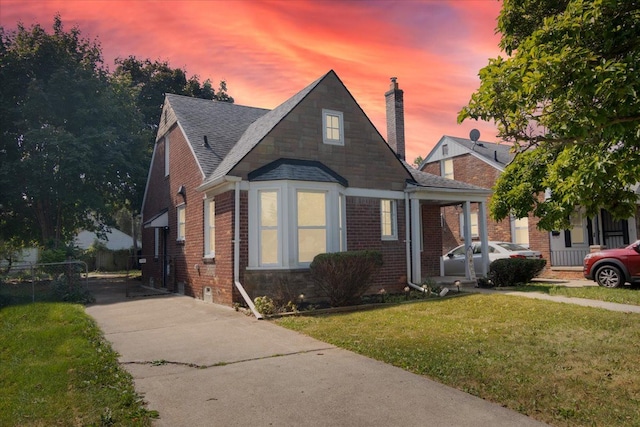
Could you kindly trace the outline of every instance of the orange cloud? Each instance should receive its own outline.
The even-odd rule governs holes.
[[[285,1],[107,1],[74,2],[53,0],[37,2],[0,0],[0,24],[6,29],[15,28],[17,21],[29,26],[35,22],[50,29],[54,14],[60,13],[66,27],[78,26],[85,36],[99,38],[107,66],[113,67],[114,58],[132,55],[143,58],[168,60],[173,67],[182,67],[203,80],[209,78],[215,83],[221,79],[227,80],[229,92],[239,104],[273,108],[331,68],[337,72],[382,135],[386,136],[384,93],[389,87],[389,77],[396,76],[405,94],[405,116],[408,160],[425,155],[443,134],[465,137],[474,126],[480,129],[484,140],[495,141],[495,129],[492,125],[472,122],[457,125],[457,113],[467,102],[479,84],[477,72],[487,64],[488,58],[498,56],[499,35],[493,34],[502,2],[457,0],[441,1],[356,1],[348,2],[307,0]]]

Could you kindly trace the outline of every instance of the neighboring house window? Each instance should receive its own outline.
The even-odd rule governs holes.
[[[169,174],[170,162],[169,163],[170,155],[170,146],[169,137],[167,134],[164,139],[164,159],[165,173],[165,177],[170,175]]]
[[[325,144],[340,145],[344,145],[343,113],[335,111],[323,109],[323,141]]]
[[[278,213],[279,197],[279,191],[264,190],[259,192],[259,266],[280,265],[279,252],[279,217]]]
[[[570,219],[571,227],[570,231],[571,241],[572,244],[585,244],[585,232],[583,216],[582,211],[577,210],[571,215]]]
[[[442,154],[443,156],[447,156],[449,153],[449,149],[448,144],[443,144],[442,147]]]
[[[204,223],[205,243],[205,257],[215,257],[215,201],[212,199],[205,199],[205,219]]]
[[[184,204],[177,207],[177,241],[185,241],[186,223],[186,207]]]
[[[478,213],[473,211],[470,215],[471,223],[471,230],[472,238],[476,238],[479,237],[478,228]],[[464,213],[460,213],[459,217],[460,229],[460,237],[464,239],[464,232],[465,228],[464,227]]]
[[[307,268],[317,254],[346,250],[344,196],[340,191],[341,187],[337,184],[283,181],[254,183],[249,191],[249,268]]]
[[[397,229],[396,200],[383,199],[380,201],[381,213],[381,232],[382,240],[397,240]]]
[[[446,178],[450,179],[454,179],[453,160],[454,159],[444,159],[441,164],[441,175]]]
[[[159,228],[155,227],[157,228],[154,228],[154,258],[157,259],[159,258]]]
[[[297,259],[298,263],[311,263],[316,255],[322,253],[326,252],[327,242],[326,199],[326,193],[298,190],[297,195]]]
[[[525,218],[514,219],[512,223],[513,225],[512,234],[513,238],[513,242],[527,247],[529,246],[529,228],[528,217],[523,217]]]

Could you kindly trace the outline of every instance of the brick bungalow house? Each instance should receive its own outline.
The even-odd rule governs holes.
[[[537,219],[533,215],[520,219],[512,218],[497,222],[487,216],[486,221],[489,240],[514,242],[541,251],[547,262],[546,277],[582,278],[582,260],[593,245],[609,247],[619,247],[630,243],[637,239],[640,217],[640,205],[636,217],[615,222],[606,210],[602,210],[596,218],[587,218],[578,208],[571,219],[573,229],[550,232],[537,229]],[[448,136],[443,136],[418,168],[422,171],[491,189],[505,166],[514,158],[509,145],[492,143]],[[443,252],[459,245],[462,240],[460,228],[464,222],[460,208],[453,206],[443,207]],[[477,238],[476,226],[478,214],[475,210],[471,215],[472,235]]]
[[[467,212],[477,205],[483,211],[490,190],[418,171],[405,163],[403,95],[394,77],[386,95],[389,144],[380,134],[334,71],[330,71],[272,110],[166,94],[143,201],[143,281],[148,285],[227,305],[264,295],[289,297],[304,293],[306,298],[318,296],[308,276],[309,264],[317,253],[349,250],[374,249],[382,252],[384,265],[369,289],[375,293],[382,287],[388,292],[401,290],[409,283],[420,283],[424,277],[440,276],[442,247],[441,206],[462,204]]]

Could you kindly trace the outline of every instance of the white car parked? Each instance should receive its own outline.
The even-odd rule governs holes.
[[[538,251],[531,250],[521,245],[508,242],[502,242],[488,241],[489,253],[489,261],[491,262],[497,259],[506,258],[518,258],[541,259],[543,255]],[[466,249],[464,244],[453,249],[443,256],[444,272],[445,276],[465,276],[465,271]],[[481,254],[481,242],[473,242],[473,256],[474,268],[477,275],[480,272],[482,259]]]

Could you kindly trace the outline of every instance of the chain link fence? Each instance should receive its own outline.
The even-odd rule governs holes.
[[[66,262],[48,263],[23,263],[14,265],[0,273],[0,307],[17,304],[47,301],[71,301],[84,303],[91,302],[92,297],[89,291],[88,272],[87,263],[77,260],[71,260]]]

